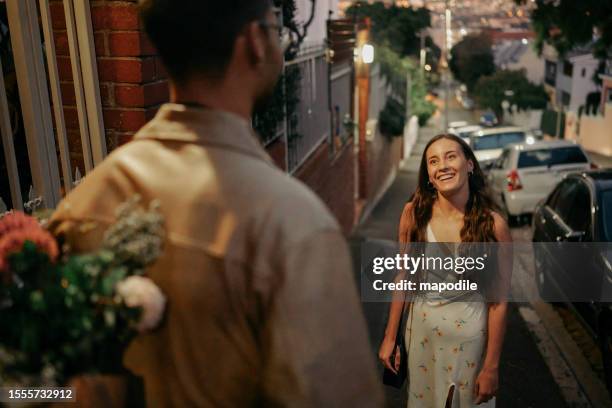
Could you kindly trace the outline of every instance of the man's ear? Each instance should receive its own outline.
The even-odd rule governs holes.
[[[263,29],[258,22],[251,22],[244,29],[245,47],[251,62],[255,65],[261,65],[265,59],[266,51],[266,30]]]

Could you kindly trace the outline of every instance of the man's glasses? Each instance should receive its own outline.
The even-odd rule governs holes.
[[[292,43],[292,41],[289,29],[283,26],[276,23],[272,23],[264,21],[259,22],[259,26],[264,29],[272,29],[276,31],[280,40],[280,46],[283,53],[284,53],[288,50]]]
[[[280,44],[282,52],[284,53],[288,50],[292,43],[292,40],[290,30],[284,26],[282,18],[282,11],[278,8],[273,8],[276,16],[277,22],[273,23],[268,21],[260,21],[259,26],[264,29],[272,29],[276,31],[280,40]]]

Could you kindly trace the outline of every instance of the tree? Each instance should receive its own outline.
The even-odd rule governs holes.
[[[393,123],[387,123],[393,113],[399,111],[405,112],[405,105],[407,86],[407,74],[411,75],[410,111],[410,115],[417,115],[420,125],[424,125],[436,110],[436,106],[432,103],[426,100],[427,90],[427,85],[425,79],[422,75],[418,66],[414,59],[409,57],[402,57],[391,49],[386,47],[379,47],[377,53],[377,61],[380,65],[382,74],[388,84],[391,86],[392,92],[388,99],[394,100],[386,105],[379,118],[381,125],[381,129],[397,129],[397,122]]]
[[[516,105],[520,110],[529,109],[544,109],[549,98],[542,85],[537,85],[530,82],[527,78],[524,70],[515,71],[511,70],[500,70],[490,76],[481,77],[478,81],[474,89],[474,95],[476,100],[480,106],[491,109],[501,118],[503,115],[502,103],[505,99],[512,105]]]
[[[536,0],[531,16],[532,24],[537,36],[536,41],[536,47],[541,51],[544,42],[548,42],[555,47],[560,54],[564,54],[576,46],[587,44],[594,40],[594,55],[599,58],[609,58],[612,45],[612,0],[558,0],[554,1],[546,0]],[[524,4],[527,0],[514,0],[519,4]]]
[[[536,0],[531,15],[532,26],[536,34],[536,48],[541,54],[544,43],[550,43],[561,56],[576,47],[592,43],[593,55],[600,60],[600,72],[602,71],[606,60],[612,57],[612,0],[558,0],[554,1],[546,0]],[[518,4],[524,4],[528,0],[514,0]],[[597,74],[595,80],[599,82]]]
[[[419,56],[421,42],[420,32],[431,25],[431,18],[429,10],[424,8],[418,9],[385,5],[379,2],[370,4],[360,1],[349,7],[346,11],[347,16],[359,19],[369,17],[373,23],[371,31],[373,42],[379,46],[386,45],[401,56]],[[439,55],[440,50],[428,36],[425,40],[426,46]]]
[[[471,93],[479,78],[485,76],[493,74],[495,71],[494,57],[491,49],[491,40],[487,35],[481,34],[469,35],[455,45],[451,50],[451,59],[449,63],[449,67],[456,79],[465,84]]]

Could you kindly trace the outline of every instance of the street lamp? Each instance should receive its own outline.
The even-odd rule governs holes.
[[[370,44],[367,43],[362,46],[360,53],[361,61],[365,64],[370,64],[374,62],[374,57],[375,53],[374,46]]]

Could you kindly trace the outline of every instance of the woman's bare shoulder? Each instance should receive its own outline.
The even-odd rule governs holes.
[[[492,216],[494,221],[494,232],[498,242],[511,242],[512,240],[510,229],[507,222],[503,216],[497,212],[491,211]]]
[[[403,221],[410,222],[413,216],[413,210],[414,206],[412,202],[413,201],[408,201],[404,206],[401,217],[402,222]]]

